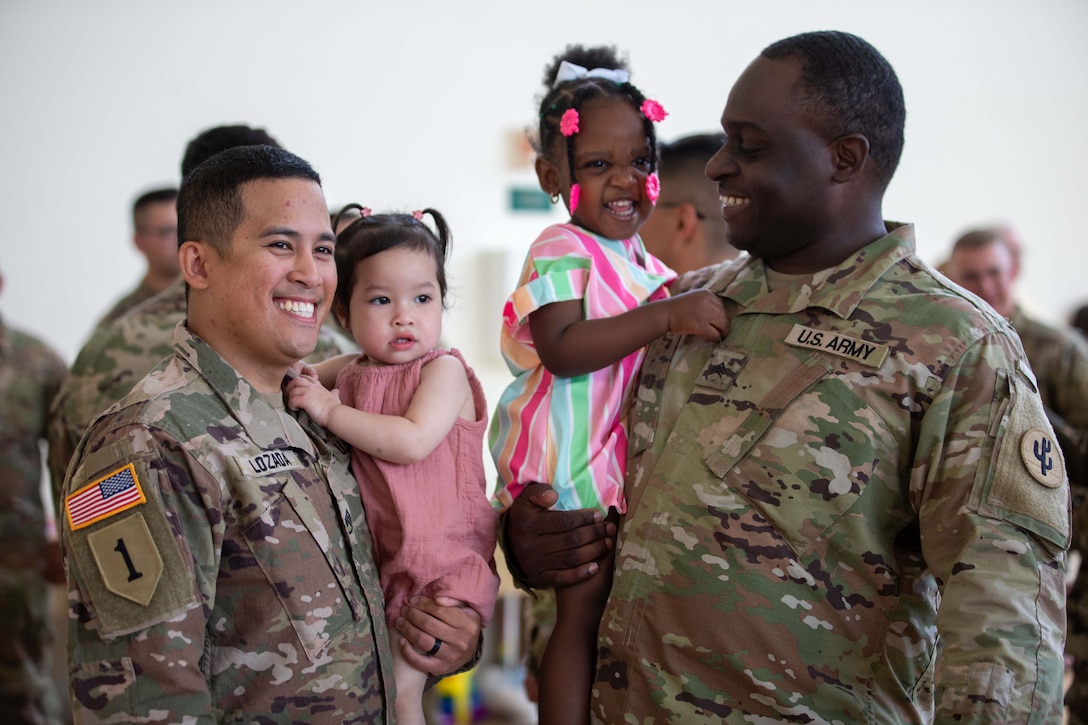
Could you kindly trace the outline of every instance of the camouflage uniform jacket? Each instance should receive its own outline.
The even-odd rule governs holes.
[[[1088,345],[1077,332],[1052,326],[1027,316],[1018,306],[1009,320],[1021,339],[1024,349],[1038,382],[1042,403],[1053,410],[1078,433],[1082,443],[1088,436]]]
[[[592,714],[597,722],[840,722],[1059,722],[1061,713],[1065,554],[1069,539],[1069,495],[1062,462],[1017,338],[1006,322],[936,274],[914,255],[913,228],[901,226],[833,269],[769,292],[764,262],[746,257],[681,281],[708,286],[722,297],[733,326],[721,344],[667,335],[650,346],[632,411],[627,484],[629,510],[619,530],[614,585],[601,625]]]
[[[0,560],[6,569],[13,567],[39,569],[44,562],[46,529],[45,514],[40,491],[42,469],[39,443],[44,440],[49,406],[60,386],[66,367],[63,361],[52,349],[36,338],[8,327],[0,319],[0,544]]]
[[[5,724],[49,725],[60,722],[60,699],[48,665],[52,636],[48,605],[46,517],[41,494],[41,453],[39,445],[44,438],[49,403],[58,389],[65,370],[64,360],[38,339],[5,326],[0,319],[0,713]]]
[[[69,578],[69,665],[75,722],[366,723],[391,721],[394,687],[382,596],[358,488],[350,473],[346,446],[306,419],[284,411],[282,396],[260,396],[207,345],[180,325],[175,334],[175,352],[108,412],[95,421],[81,445],[67,486],[62,531]]]
[[[134,308],[157,294],[144,280],[139,285],[116,302],[104,316],[99,321],[96,325],[96,327],[106,324],[118,318],[129,310]]]
[[[186,317],[185,283],[179,281],[116,320],[98,327],[78,354],[53,405],[48,432],[50,447],[49,466],[53,479],[55,496],[59,496],[66,471],[78,443],[93,420],[132,389],[133,385],[173,351],[174,328]],[[354,350],[342,337],[323,328],[317,347],[307,361],[319,361],[336,354]]]

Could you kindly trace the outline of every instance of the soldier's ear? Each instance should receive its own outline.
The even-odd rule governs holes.
[[[213,252],[205,242],[187,241],[179,249],[179,264],[183,276],[190,289],[206,289],[208,285],[208,273],[207,266],[208,256]]]
[[[832,174],[832,181],[839,183],[844,183],[859,176],[869,162],[869,141],[863,134],[850,134],[838,138],[831,144],[833,169]]]

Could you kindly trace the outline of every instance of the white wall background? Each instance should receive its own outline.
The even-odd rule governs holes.
[[[6,276],[0,306],[7,322],[38,332],[71,361],[96,318],[141,276],[142,260],[130,246],[129,207],[136,194],[154,185],[177,183],[183,145],[200,130],[227,122],[261,126],[321,171],[330,205],[359,201],[375,208],[434,206],[447,214],[454,233],[453,308],[446,338],[478,362],[494,356],[506,264],[485,252],[508,249],[515,263],[550,215],[506,211],[509,186],[536,183],[529,172],[510,168],[510,136],[532,120],[544,64],[568,42],[613,43],[629,52],[635,82],[672,112],[660,129],[662,138],[715,128],[729,88],[740,71],[769,42],[806,30],[837,28],[857,33],[875,44],[898,70],[908,101],[907,143],[902,164],[885,200],[885,217],[916,222],[921,256],[938,262],[954,237],[968,226],[1004,219],[1019,229],[1028,246],[1020,293],[1030,308],[1059,320],[1088,297],[1083,278],[1088,249],[1077,241],[1088,158],[1088,3],[1078,0],[914,0],[908,4],[862,0],[751,2],[696,0],[606,2],[557,0],[541,3],[416,0],[383,3],[341,0],[195,0],[164,2],[128,0],[0,0],[0,209],[5,225],[0,241],[0,270]]]

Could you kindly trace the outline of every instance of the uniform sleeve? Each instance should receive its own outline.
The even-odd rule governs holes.
[[[942,591],[937,626],[943,645],[936,669],[936,722],[1060,722],[1062,705],[1065,551],[1069,543],[1069,493],[1062,458],[1020,349],[1007,334],[993,333],[970,345],[950,370],[922,421],[912,484],[913,503],[918,509],[924,556]]]
[[[223,535],[219,488],[214,479],[183,451],[179,443],[158,431],[129,426],[91,437],[103,444],[83,453],[67,489],[62,528],[67,565],[69,596],[69,674],[75,723],[124,722],[214,723],[208,688],[207,617],[215,602],[219,553]],[[101,484],[119,489],[129,485],[129,476],[134,480],[144,500],[133,505],[119,504],[89,523],[79,494]]]
[[[1088,440],[1088,345],[1078,339],[1070,339],[1061,352],[1059,369],[1061,374],[1057,376],[1057,386],[1051,391],[1055,401],[1054,407],[1067,423],[1077,431],[1082,447]]]
[[[66,384],[63,385],[51,404],[46,431],[46,438],[48,442],[48,450],[47,463],[51,480],[51,489],[55,506],[59,502],[63,494],[63,485],[67,469],[75,450],[75,445],[71,440],[68,434],[69,428],[65,411],[65,406],[68,395]]]

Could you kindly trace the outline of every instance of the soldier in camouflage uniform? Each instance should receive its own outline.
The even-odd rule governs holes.
[[[78,354],[52,406],[48,430],[49,464],[55,493],[58,497],[67,469],[77,445],[94,418],[129,392],[133,385],[173,351],[174,328],[185,318],[185,282],[179,278],[177,282],[115,319],[99,325]],[[180,166],[183,178],[205,160],[224,150],[245,145],[279,145],[266,131],[242,125],[213,127],[198,134],[187,146]],[[317,362],[340,353],[356,351],[355,345],[327,326],[322,328],[317,347],[306,361]]]
[[[1088,553],[1088,532],[1080,523],[1088,512],[1083,506],[1088,476],[1088,348],[1080,334],[1033,319],[1016,303],[1013,291],[1019,268],[1019,246],[1011,244],[1006,229],[974,229],[960,236],[953,245],[949,268],[952,278],[992,306],[998,313],[1007,317],[1019,336],[1038,383],[1041,399],[1050,416],[1067,462],[1074,506],[1073,547],[1083,556]],[[1067,653],[1074,658],[1074,680],[1066,697],[1071,725],[1088,724],[1088,575],[1083,568],[1069,592]]]
[[[96,419],[81,443],[65,491],[62,534],[68,568],[70,610],[69,657],[73,711],[77,722],[391,723],[394,683],[382,597],[358,487],[349,472],[347,447],[299,413],[286,410],[282,390],[292,364],[313,350],[335,291],[334,241],[316,171],[288,152],[268,146],[250,146],[226,151],[187,176],[179,197],[180,261],[190,292],[187,322],[175,329],[174,351],[109,412]],[[479,639],[479,617],[428,601],[407,610],[398,625],[411,661],[426,671],[446,673],[471,659]],[[423,656],[438,638],[445,642],[438,656]]]
[[[146,259],[146,273],[137,287],[118,300],[96,325],[96,327],[111,321],[162,291],[180,278],[177,256],[176,188],[163,188],[142,193],[134,202],[132,212],[134,233],[133,238],[134,246]]]
[[[59,574],[57,543],[46,541],[46,517],[40,490],[42,470],[39,444],[44,440],[47,409],[59,386],[66,367],[58,355],[38,339],[6,326],[0,319],[0,712],[5,723],[32,725],[59,723],[60,700],[47,663],[51,635],[48,622],[47,587],[51,560],[56,560],[54,578]]]
[[[52,406],[48,428],[49,450],[49,467],[54,487],[54,494],[59,497],[67,468],[80,440],[93,420],[132,389],[133,385],[173,351],[174,329],[184,320],[186,309],[184,280],[180,280],[162,292],[113,321],[98,327],[76,357]],[[354,345],[327,324],[320,330],[317,348],[305,361],[317,362],[338,354],[355,351]]]
[[[1060,722],[1061,709],[1065,550],[1069,543],[1069,497],[1064,465],[1017,337],[1005,321],[916,258],[912,227],[882,221],[881,200],[901,153],[905,108],[896,74],[878,52],[855,35],[806,33],[769,46],[744,72],[730,94],[721,122],[729,138],[706,168],[718,186],[731,243],[752,255],[681,279],[680,289],[702,285],[720,294],[732,323],[720,345],[668,335],[650,346],[631,414],[626,514],[618,537],[613,589],[601,624],[591,716],[601,723],[710,722]],[[582,577],[607,540],[591,512],[546,512],[547,495],[539,489],[524,492],[507,517],[506,541],[528,583],[547,584]]]
[[[976,229],[961,235],[954,244],[949,261],[949,269],[952,279],[980,297],[1010,321],[1020,338],[1038,383],[1043,405],[1057,415],[1060,422],[1069,426],[1082,450],[1088,435],[1088,346],[1080,335],[1071,330],[1049,325],[1028,315],[1016,302],[1013,289],[1018,267],[1015,254],[996,229]]]

